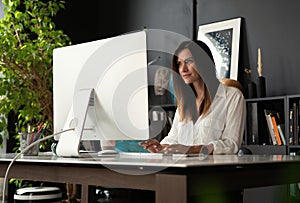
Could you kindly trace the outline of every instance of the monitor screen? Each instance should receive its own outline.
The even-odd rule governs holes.
[[[149,139],[148,95],[147,66],[147,51],[146,34],[144,30],[139,32],[131,33],[109,38],[55,49],[53,53],[53,81],[54,133],[73,128],[76,130],[65,132],[55,137],[59,141],[57,147],[63,150],[62,155],[69,156],[75,156],[78,151],[80,140],[142,140]],[[68,152],[64,151],[72,145],[76,145]]]

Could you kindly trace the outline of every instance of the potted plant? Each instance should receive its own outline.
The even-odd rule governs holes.
[[[12,112],[16,117],[16,124],[19,131],[24,131],[29,128],[34,130],[39,124],[44,123],[48,124],[48,129],[52,129],[53,114],[52,89],[52,52],[54,48],[65,46],[70,44],[70,39],[62,30],[58,30],[53,20],[58,11],[64,8],[64,1],[56,0],[43,1],[35,0],[3,0],[5,17],[0,20],[0,94],[0,111],[2,115],[0,121],[0,131],[4,132],[7,138],[9,134],[7,128],[7,118]],[[10,132],[10,136],[17,137],[17,132]]]

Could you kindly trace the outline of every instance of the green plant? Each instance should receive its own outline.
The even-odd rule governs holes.
[[[1,74],[0,81],[0,111],[2,115],[0,121],[0,131],[4,131],[8,138],[7,123],[7,118],[10,113],[16,115],[16,123],[19,130],[26,131],[29,125],[33,129],[41,123],[47,123],[49,129],[52,129],[53,116],[52,87],[52,53],[54,48],[65,46],[71,44],[69,37],[61,30],[57,30],[53,19],[60,9],[64,8],[65,1],[55,0],[42,1],[36,0],[3,0],[5,17],[0,20],[0,70]]]

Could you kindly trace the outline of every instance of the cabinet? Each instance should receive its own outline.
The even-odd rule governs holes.
[[[299,112],[300,105],[300,95],[291,95],[287,96],[286,120],[287,120],[286,124],[286,128],[287,128],[286,132],[289,137],[288,136],[289,141],[288,148],[288,154],[293,155],[299,155],[300,153],[300,138],[299,131],[300,111]]]
[[[258,98],[246,99],[247,115],[246,125],[244,138],[243,143],[248,148],[254,152],[252,153],[265,154],[291,154],[293,155],[300,154],[299,129],[299,115],[300,95],[288,95],[286,96],[268,97],[262,98]],[[279,125],[283,133],[283,138],[285,143],[279,146],[278,144],[274,145],[270,135],[265,110],[272,113],[276,114],[276,118],[277,126]]]

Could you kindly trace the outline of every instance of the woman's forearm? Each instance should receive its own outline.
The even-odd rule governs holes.
[[[191,146],[188,151],[188,154],[197,154],[201,153],[206,154],[212,154],[213,152],[214,147],[212,146],[214,145],[210,144],[208,145],[199,145]]]

